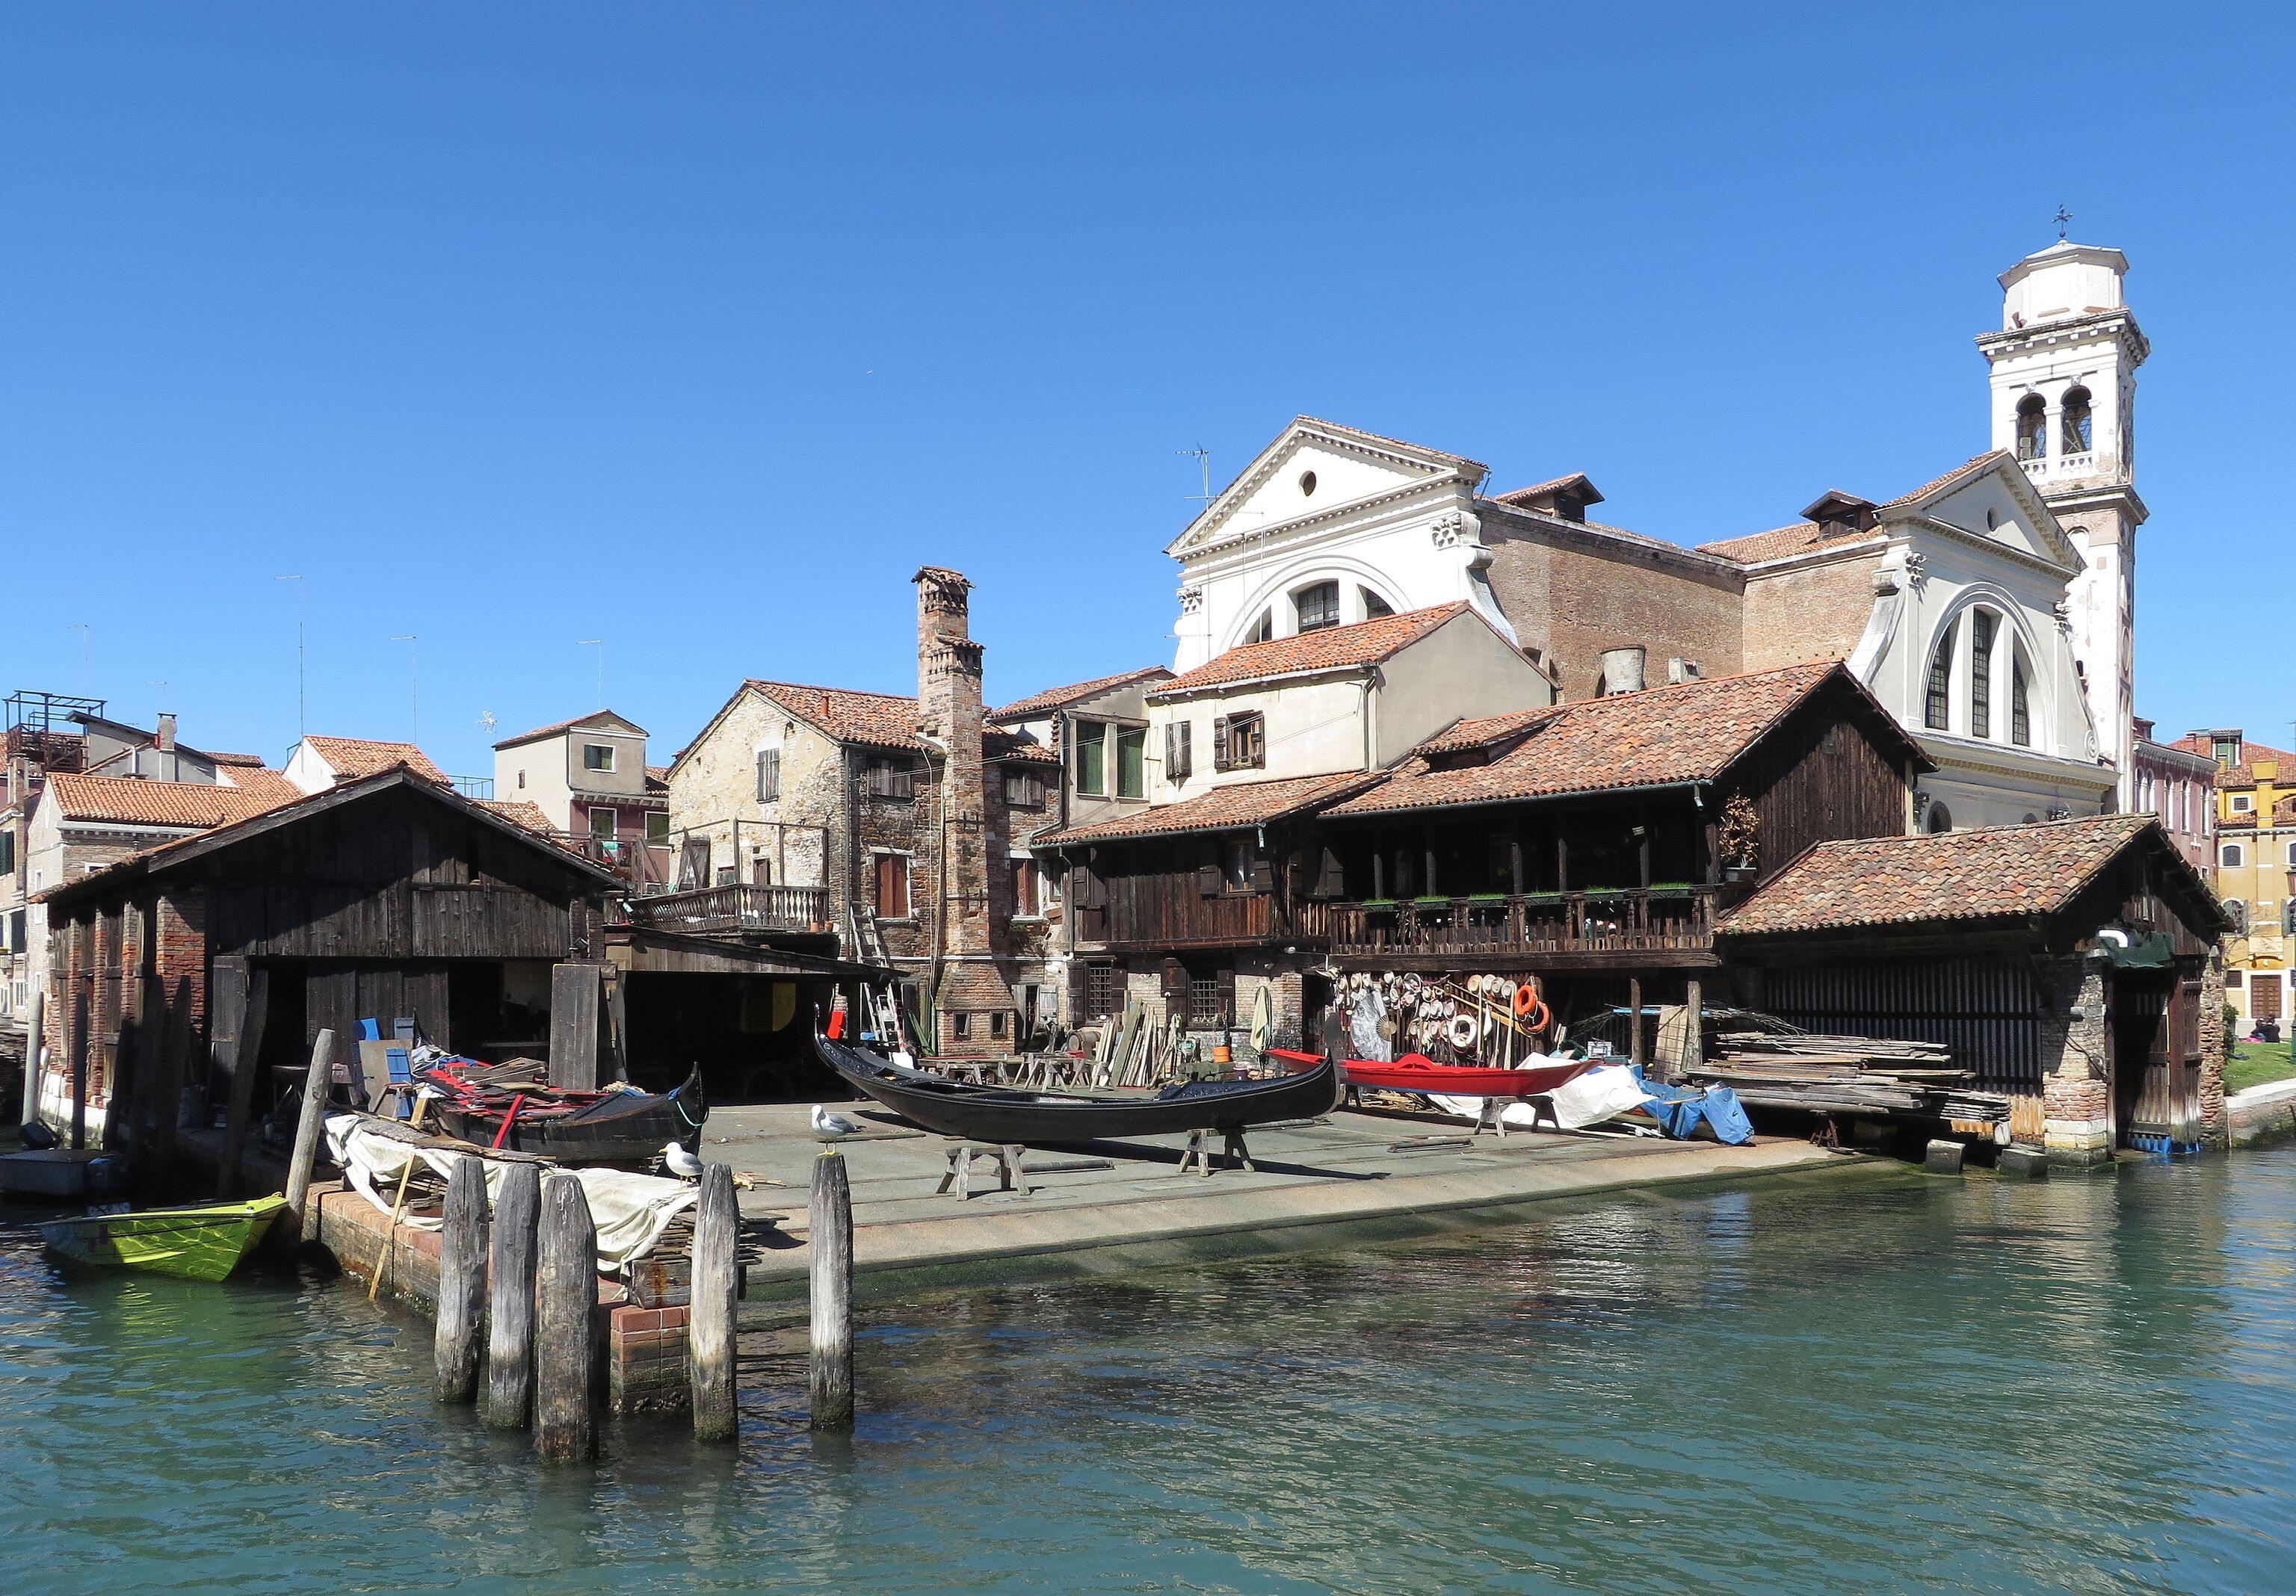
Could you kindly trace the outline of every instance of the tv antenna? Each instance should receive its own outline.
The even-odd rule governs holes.
[[[603,709],[607,706],[603,691],[603,639],[578,640],[578,646],[587,647],[595,649],[597,708]]]
[[[298,725],[299,741],[306,733],[306,621],[304,577],[299,575],[275,577],[274,580],[295,583],[298,640]]]
[[[1194,458],[1200,465],[1201,490],[1199,495],[1188,495],[1189,500],[1207,506],[1211,500],[1209,479],[1209,467],[1210,451],[1200,446],[1176,451],[1177,454]]]
[[[79,634],[79,688],[83,697],[87,693],[89,686],[89,636],[91,628],[88,623],[73,623],[66,626],[64,629]]]
[[[497,723],[496,718],[491,711],[481,710],[476,723],[482,732],[489,734]]]

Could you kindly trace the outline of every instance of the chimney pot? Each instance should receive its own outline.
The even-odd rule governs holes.
[[[176,716],[172,712],[162,712],[157,716],[156,746],[161,752],[175,752],[176,746]]]

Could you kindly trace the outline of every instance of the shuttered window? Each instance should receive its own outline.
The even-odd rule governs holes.
[[[1007,808],[1034,811],[1043,809],[1046,798],[1046,783],[1043,774],[1037,771],[1008,768],[1004,774],[1004,790]]]
[[[1145,774],[1144,765],[1146,730],[1141,727],[1123,727],[1117,730],[1117,797],[1124,798],[1142,798],[1145,797]]]
[[[913,768],[907,761],[897,757],[882,756],[870,757],[865,771],[865,787],[870,797],[897,800],[908,800],[914,798],[914,782]]]
[[[876,913],[880,918],[895,919],[907,918],[910,914],[909,874],[909,858],[904,855],[887,853],[876,855],[874,863]]]
[[[1185,719],[1167,723],[1165,729],[1165,772],[1168,782],[1175,783],[1185,782],[1192,774],[1192,723]]]
[[[1076,747],[1074,773],[1077,792],[1083,795],[1098,797],[1106,795],[1105,749],[1107,726],[1103,723],[1093,721],[1078,721],[1076,724]]]
[[[780,795],[780,749],[758,750],[756,756],[756,800],[761,804],[776,802]]]
[[[1215,771],[1265,767],[1266,755],[1263,716],[1258,712],[1245,712],[1215,718],[1213,734]]]

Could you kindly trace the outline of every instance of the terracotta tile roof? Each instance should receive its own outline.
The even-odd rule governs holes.
[[[673,766],[648,765],[645,768],[645,784],[648,794],[667,793],[669,773]]]
[[[1462,723],[1416,749],[1378,786],[1332,807],[1334,817],[1713,780],[1830,677],[1866,691],[1839,661],[1816,661],[1758,673],[1661,686],[1539,710]],[[1497,749],[1488,763],[1449,765],[1443,754],[1491,743]],[[1892,726],[1877,703],[1874,715]]]
[[[264,757],[257,754],[201,750],[210,762],[221,766],[264,766]]]
[[[529,800],[503,800],[480,799],[475,801],[478,806],[539,835],[557,839],[558,829],[553,826],[547,815],[538,806]]]
[[[47,777],[47,785],[64,819],[202,830],[247,818],[302,795],[281,782],[283,792],[254,790],[201,782],[164,782],[75,773],[56,773]]]
[[[303,796],[283,772],[257,766],[234,765],[224,766],[218,774],[234,789],[258,796],[267,795],[273,803],[291,802]]]
[[[1224,831],[1266,823],[1317,807],[1380,779],[1377,773],[1349,772],[1341,773],[1228,784],[1175,803],[1152,806],[1137,813],[1059,831],[1040,833],[1032,840],[1037,847],[1186,833]]]
[[[1026,718],[1069,705],[1118,687],[1156,677],[1168,677],[1174,673],[1160,665],[1136,669],[1070,685],[1047,689],[991,711],[987,718],[995,721]]]
[[[1584,489],[1579,495],[1587,503],[1602,502],[1602,496],[1584,473],[1573,473],[1494,495],[1496,503],[1525,507],[1532,501],[1554,494],[1561,490],[1575,487]]]
[[[2129,844],[2156,824],[2149,815],[2122,814],[2036,824],[1824,843],[1810,849],[1717,923],[1718,933],[1742,935],[1940,921],[1970,921],[2046,914],[2061,908]]]
[[[925,745],[918,734],[920,710],[916,698],[751,679],[746,683],[839,741],[873,747],[923,753]],[[988,758],[1057,764],[1057,757],[1050,750],[992,727],[984,733],[984,753]]]
[[[1161,700],[1214,686],[1340,669],[1382,661],[1469,609],[1464,601],[1236,647],[1156,688],[1147,696]]]
[[[354,739],[310,734],[304,740],[335,773],[339,782],[357,779],[403,764],[416,774],[444,785],[449,782],[445,773],[412,742]]]
[[[506,749],[591,724],[603,718],[610,718],[635,727],[635,724],[609,709],[602,709],[586,715],[535,728],[493,744],[496,749]],[[643,728],[636,728],[638,734],[644,735]]]
[[[1815,522],[1803,521],[1775,529],[1696,545],[1699,551],[1747,564],[1755,564],[1813,552],[1822,548],[1840,548],[1884,536],[1878,529],[1840,532],[1826,536]],[[1921,500],[2006,456],[2001,451],[1988,451],[1880,506],[1891,509]]]

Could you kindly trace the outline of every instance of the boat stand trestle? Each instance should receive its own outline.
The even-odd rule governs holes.
[[[1004,1144],[959,1141],[945,1147],[947,1166],[935,1194],[947,1195],[954,1184],[955,1195],[962,1201],[971,1195],[971,1172],[975,1158],[993,1160],[997,1170],[1000,1191],[1017,1189],[1023,1197],[1032,1195],[1035,1189],[1029,1182],[1021,1161],[1026,1149],[1021,1144]]]
[[[1250,1157],[1243,1130],[1239,1127],[1218,1131],[1199,1129],[1190,1132],[1188,1145],[1177,1172],[1185,1175],[1193,1166],[1206,1178],[1213,1173],[1210,1158],[1210,1138],[1217,1133],[1225,1138],[1221,1156],[1229,1166],[1256,1173],[1256,1167]]]

